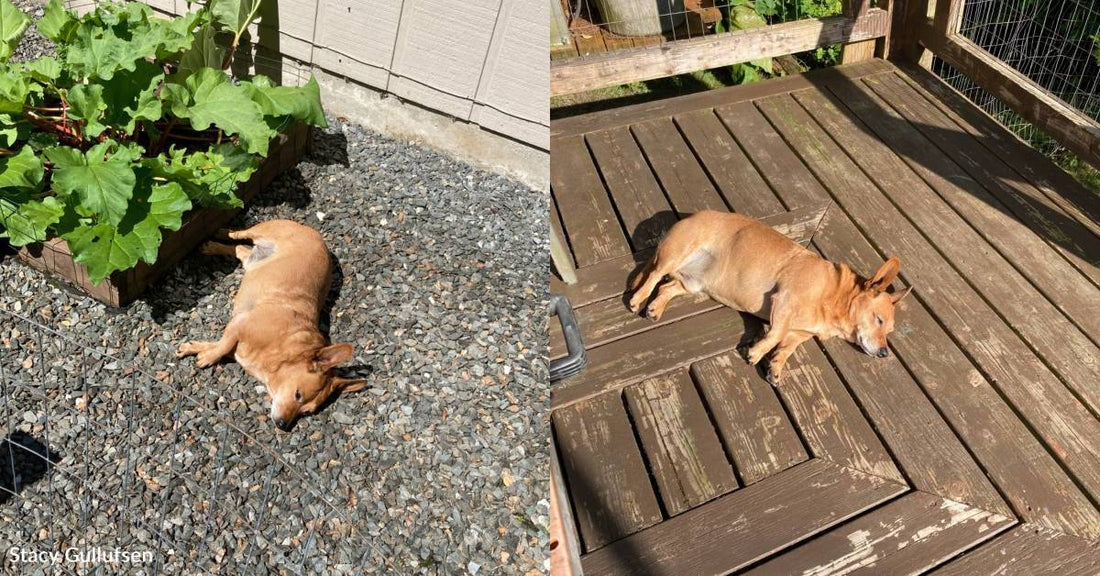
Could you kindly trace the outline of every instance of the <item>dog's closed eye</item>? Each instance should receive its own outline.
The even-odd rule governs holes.
[[[295,401],[299,402],[299,404],[302,400],[302,395],[300,389],[296,389],[295,394]]]
[[[876,315],[875,318],[877,322],[877,324],[881,326],[882,325],[884,324],[884,321],[880,316]]]

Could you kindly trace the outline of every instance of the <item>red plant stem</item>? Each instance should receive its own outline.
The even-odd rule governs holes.
[[[167,142],[170,131],[174,128],[178,121],[177,117],[173,117],[161,135],[160,139],[159,139],[155,148],[154,154],[159,154],[163,149]]]

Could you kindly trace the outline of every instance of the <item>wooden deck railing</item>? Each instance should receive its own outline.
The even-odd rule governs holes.
[[[964,0],[907,0],[912,3],[900,23],[906,32],[899,40],[910,45],[899,45],[896,52],[926,63],[930,60],[924,51],[929,51],[1002,101],[1010,108],[1094,167],[1100,167],[1100,124],[980,47],[959,33],[963,14]],[[927,18],[929,1],[934,5],[934,18]]]
[[[765,58],[777,57],[837,44],[845,44],[842,61],[850,62],[873,57],[876,40],[887,36],[891,19],[888,10],[870,7],[870,0],[844,0],[844,15],[827,18],[813,18],[684,40],[678,40],[652,46],[551,62],[550,96],[555,96],[677,75]]]

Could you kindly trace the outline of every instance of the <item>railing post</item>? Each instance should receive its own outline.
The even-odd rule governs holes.
[[[890,58],[915,62],[927,68],[931,66],[931,53],[922,46],[919,41],[921,30],[931,15],[932,6],[937,4],[936,0],[894,0],[891,24],[890,38],[886,50],[886,56]],[[946,2],[951,0],[942,0]]]
[[[867,40],[865,41],[842,45],[841,60],[841,64],[846,64],[866,60],[874,57],[876,49],[877,40]],[[843,15],[848,18],[855,19],[866,15],[870,7],[870,0],[844,0],[843,5]]]

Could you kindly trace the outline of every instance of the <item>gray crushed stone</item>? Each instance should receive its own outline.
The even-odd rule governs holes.
[[[0,553],[14,546],[36,550],[99,547],[154,551],[154,564],[128,564],[126,571],[149,573],[288,574],[300,573],[531,574],[545,571],[548,544],[546,323],[548,262],[546,195],[411,144],[395,141],[334,117],[328,130],[318,131],[312,156],[279,179],[233,223],[237,228],[278,217],[314,225],[323,234],[338,264],[328,324],[333,342],[353,342],[357,357],[346,373],[368,377],[369,389],[343,397],[284,434],[269,423],[263,388],[233,362],[198,371],[192,359],[177,360],[173,352],[182,340],[215,338],[223,327],[242,273],[232,262],[191,255],[139,301],[121,310],[110,309],[21,264],[7,250],[0,258],[0,430],[16,444],[1,445],[0,498]],[[0,555],[0,572],[55,573],[55,566],[14,564]],[[43,41],[26,49],[32,55],[47,46]],[[65,565],[61,573],[81,573],[77,565]],[[53,465],[43,466],[46,447]]]

